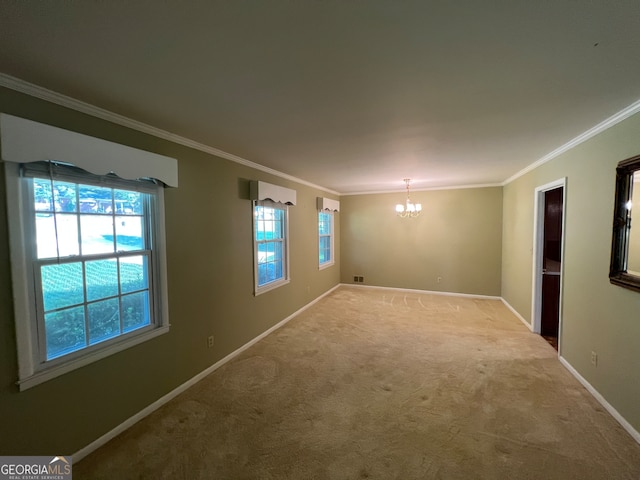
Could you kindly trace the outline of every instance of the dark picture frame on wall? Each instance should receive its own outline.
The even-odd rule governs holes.
[[[638,229],[632,231],[632,227],[634,178],[640,178],[640,154],[622,161],[616,167],[616,181],[612,241],[611,259],[609,277],[611,283],[626,288],[636,291],[640,291],[640,268],[637,270],[630,268],[630,259],[640,254],[640,252],[636,252],[636,240],[640,241],[640,213],[638,213]]]

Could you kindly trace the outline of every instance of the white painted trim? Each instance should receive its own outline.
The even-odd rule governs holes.
[[[479,184],[444,186],[433,187],[415,188],[411,187],[411,192],[422,192],[429,191],[448,190],[467,189],[486,188],[503,187],[502,181],[497,183]],[[396,187],[392,188],[394,189],[371,191],[351,192],[341,193],[340,196],[348,196],[377,194],[400,193],[406,193],[406,187],[403,189],[399,189]]]
[[[0,73],[0,87],[4,87],[83,113],[175,143],[197,150],[289,180],[340,196],[340,193],[298,178],[258,164],[238,156],[146,124],[109,111],[53,91],[5,74]]]
[[[378,289],[401,292],[412,293],[426,294],[461,297],[468,298],[473,298],[493,300],[501,300],[501,297],[497,296],[493,296],[452,292],[434,291],[415,289],[410,289],[369,285],[363,285],[347,283],[341,283],[340,286],[370,289]]]
[[[283,278],[265,284],[261,286],[259,284],[258,245],[256,228],[258,222],[252,221],[253,260],[254,268],[254,296],[260,295],[290,283],[291,279],[290,270],[290,263],[289,208],[289,204],[276,204],[272,200],[267,200],[268,204],[264,206],[269,206],[274,209],[283,210],[285,218],[284,225],[285,232],[284,234],[283,247],[285,251],[285,270]],[[255,218],[255,210],[258,200],[252,200],[252,219]]]
[[[558,344],[558,352],[561,353],[562,333],[563,299],[564,257],[566,233],[566,225],[567,185],[567,177],[563,177],[535,188],[534,193],[533,239],[532,270],[532,310],[531,314],[532,324],[532,331],[537,334],[541,334],[541,312],[543,253],[544,197],[544,193],[555,188],[563,187],[563,202],[561,257],[560,284],[559,317]]]
[[[395,193],[397,189],[380,191],[349,192],[341,193],[258,164],[243,158],[149,125],[109,111],[8,75],[0,73],[0,87],[4,87],[72,109],[76,111],[145,133],[222,158],[289,180],[340,196],[376,194],[381,193]],[[640,99],[629,106],[600,123],[501,182],[474,185],[445,186],[411,190],[415,191],[445,190],[473,188],[502,187],[585,141],[628,118],[640,111]]]
[[[7,212],[11,266],[11,272],[18,365],[18,387],[22,391],[152,339],[169,331],[169,317],[166,266],[166,247],[164,213],[164,188],[157,186],[151,188],[156,196],[153,235],[155,239],[153,271],[155,301],[153,311],[155,315],[155,327],[150,326],[77,351],[45,363],[39,359],[36,313],[36,304],[32,263],[35,235],[31,230],[35,225],[29,226],[28,218],[28,188],[21,177],[19,164],[9,161],[0,163],[0,168],[5,168]]]
[[[499,299],[516,314],[517,318],[522,318],[503,298],[499,297],[441,292],[405,289],[399,289],[387,287],[375,287],[340,283],[332,288],[236,350],[223,358],[140,411],[116,427],[89,444],[72,455],[74,464],[78,462],[165,404],[258,342],[287,323],[301,313],[337,289],[344,286],[364,288],[373,288],[422,293],[428,293],[476,298]],[[623,427],[636,441],[640,444],[640,434],[583,378],[563,357],[559,357],[560,361],[570,372]]]
[[[157,400],[116,427],[89,444],[72,455],[73,461],[75,464],[90,454],[162,406],[237,356],[287,323],[301,313],[338,288],[342,284],[338,284],[322,294],[264,332],[204,370],[162,397]]]
[[[168,333],[170,330],[170,325],[166,324],[132,337],[113,344],[113,345],[100,349],[90,353],[86,353],[79,357],[56,366],[41,371],[37,371],[31,375],[17,382],[20,391],[23,391],[84,366],[95,362],[137,345],[148,341],[158,336]]]
[[[640,111],[640,99],[590,129],[574,138],[568,142],[539,159],[505,180],[501,183],[502,187],[508,184],[520,177],[566,152],[589,139],[621,122]]]
[[[318,241],[317,245],[318,249],[318,266],[319,270],[323,270],[332,266],[335,265],[335,212],[339,210],[331,211],[322,211],[322,210],[318,212],[318,226],[319,224],[319,218],[320,214],[329,215],[330,219],[330,234],[321,236],[318,228]],[[321,238],[326,237],[328,236],[330,240],[330,260],[320,263],[320,242]],[[318,207],[321,207],[320,202],[321,198],[318,198]],[[338,204],[339,209],[339,201]]]
[[[563,357],[559,355],[559,361],[586,389],[615,419],[633,438],[636,442],[640,444],[640,433],[610,404],[607,401],[585,378],[581,376],[577,370]]]
[[[513,307],[502,297],[500,298],[502,302],[519,320],[527,327],[529,331],[533,331],[532,325]]]

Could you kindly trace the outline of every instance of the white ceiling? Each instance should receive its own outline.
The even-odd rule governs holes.
[[[602,121],[640,99],[640,1],[632,0],[479,1],[375,0],[284,0],[51,2],[0,0],[0,68],[1,72],[342,193],[403,189],[402,178],[411,177],[413,188],[498,184]]]

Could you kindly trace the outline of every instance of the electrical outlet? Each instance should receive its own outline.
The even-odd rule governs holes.
[[[442,282],[442,278],[443,277],[439,276],[437,278],[437,283],[441,283]]]
[[[208,337],[208,348],[212,348],[214,345],[214,336],[212,335]]]
[[[598,357],[596,352],[594,351],[592,351],[591,354],[591,363],[595,366],[597,366]]]

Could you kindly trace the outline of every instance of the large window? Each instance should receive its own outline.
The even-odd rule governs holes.
[[[318,213],[319,252],[319,267],[324,268],[334,264],[334,257],[333,253],[334,247],[333,222],[333,213],[322,211]]]
[[[56,369],[69,370],[68,366],[93,355],[109,353],[140,341],[169,328],[160,302],[161,237],[162,188],[152,182],[122,180],[114,175],[98,176],[70,166],[42,162],[8,166],[8,181],[13,182],[19,195],[16,203],[10,206],[21,219],[22,228],[13,234],[21,238],[26,290],[23,294],[28,325],[18,325],[17,329],[26,332],[22,339],[31,345],[19,344],[22,357],[31,352],[21,365],[21,380],[27,385],[40,383],[39,378],[49,379]]]
[[[288,227],[287,223],[288,213],[287,206],[267,200],[254,201],[254,247],[255,269],[255,293],[258,294],[289,282],[288,259]]]

